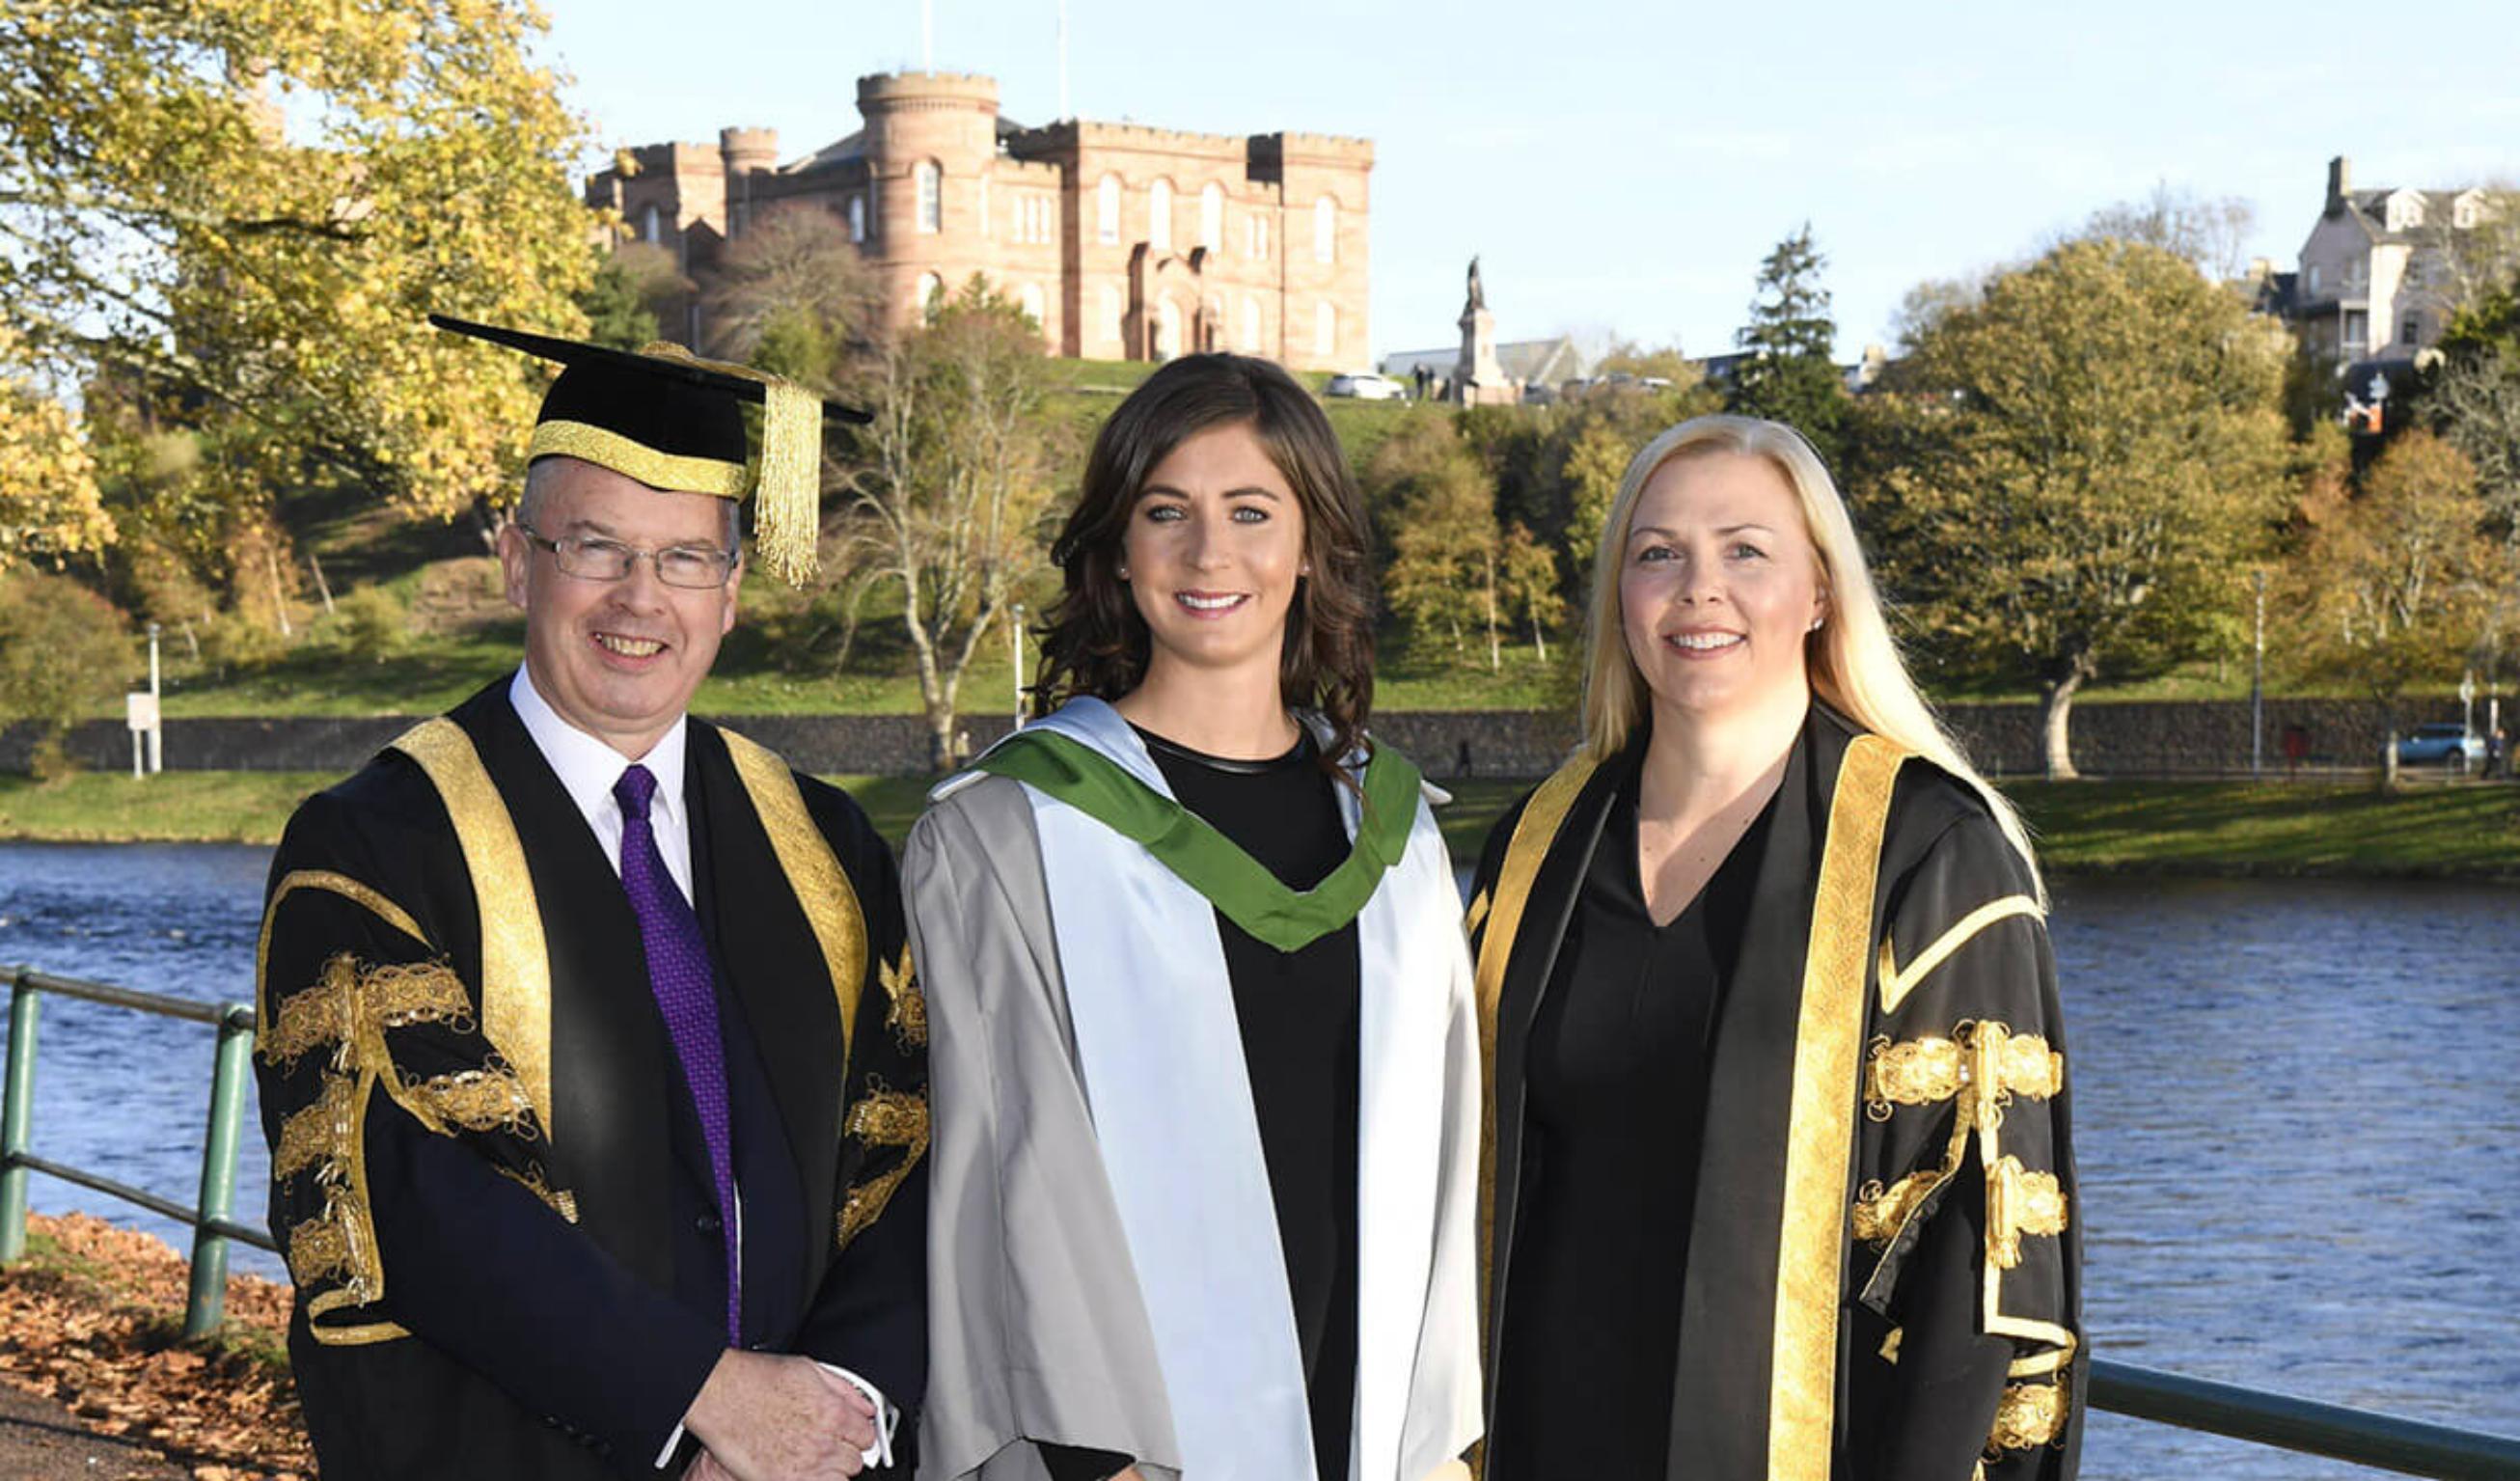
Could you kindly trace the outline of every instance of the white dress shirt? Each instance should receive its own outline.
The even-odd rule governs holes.
[[[685,794],[688,719],[682,715],[643,757],[626,757],[604,740],[566,722],[539,694],[526,667],[520,663],[508,691],[511,702],[534,742],[586,821],[617,876],[620,871],[625,820],[612,789],[632,762],[643,764],[656,781],[649,814],[654,840],[670,876],[688,903],[695,903],[690,818]],[[878,1389],[848,1369],[820,1365],[856,1387],[876,1407],[877,1445],[862,1453],[866,1466],[892,1464],[891,1441],[900,1416]],[[668,1464],[685,1432],[678,1423],[654,1463],[660,1468]],[[740,1189],[735,1212],[739,1250],[741,1246],[742,1201]]]

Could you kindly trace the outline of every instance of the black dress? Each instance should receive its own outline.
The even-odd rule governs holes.
[[[1529,1031],[1524,1225],[1511,1256],[1516,1293],[1503,1337],[1487,1475],[1497,1481],[1562,1476],[1651,1477],[1666,1473],[1683,1289],[1704,1120],[1710,1043],[1725,981],[1735,960],[1771,810],[1764,810],[1695,899],[1666,925],[1651,921],[1639,871],[1637,783],[1633,775],[1614,796],[1575,905],[1564,946]]]
[[[1307,1386],[1319,1481],[1344,1481],[1348,1474],[1357,1353],[1357,1173],[1361,1001],[1357,927],[1354,921],[1288,954],[1254,939],[1221,913],[1216,914],[1286,1268],[1287,1285]],[[1207,756],[1141,729],[1137,732],[1178,801],[1296,890],[1311,889],[1346,860],[1352,846],[1330,780],[1308,734],[1285,755],[1259,762]],[[1042,1453],[1055,1481],[1102,1481],[1132,1459],[1107,1452],[1045,1445]]]

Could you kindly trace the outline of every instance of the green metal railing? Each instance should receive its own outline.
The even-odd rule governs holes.
[[[245,1116],[255,1016],[249,1004],[209,1005],[54,976],[20,966],[0,969],[12,992],[4,1092],[0,1090],[0,1262],[17,1260],[24,1251],[27,1174],[42,1172],[152,1210],[196,1229],[185,1335],[206,1334],[221,1322],[230,1239],[278,1252],[266,1233],[233,1222],[235,1165]],[[38,1157],[28,1151],[38,1002],[46,993],[215,1025],[219,1033],[197,1209],[116,1181]],[[2441,1481],[2513,1481],[2520,1476],[2520,1439],[2453,1428],[2106,1361],[2094,1361],[2091,1369],[2089,1401],[2093,1409],[2247,1442]]]
[[[184,1334],[199,1337],[216,1328],[222,1320],[231,1239],[278,1252],[267,1233],[233,1221],[237,1156],[248,1103],[255,1015],[250,1004],[211,1005],[45,974],[20,965],[0,969],[11,990],[5,1090],[0,1090],[0,1262],[15,1261],[24,1253],[28,1175],[37,1171],[126,1201],[195,1229]],[[214,1068],[197,1206],[193,1207],[95,1173],[36,1156],[30,1149],[38,1008],[45,993],[216,1026]]]

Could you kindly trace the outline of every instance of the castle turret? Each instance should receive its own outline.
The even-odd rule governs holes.
[[[720,150],[725,173],[730,182],[753,170],[770,170],[776,168],[778,153],[778,130],[770,128],[746,127],[728,127],[720,130]]]

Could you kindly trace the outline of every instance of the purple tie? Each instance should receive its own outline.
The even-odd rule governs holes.
[[[729,1343],[742,1345],[738,1217],[732,1167],[730,1116],[711,962],[697,917],[670,875],[656,844],[649,814],[657,780],[643,765],[631,764],[612,788],[624,821],[620,864],[621,880],[639,924],[654,999],[669,1033],[693,1098],[709,1155],[725,1247]]]

